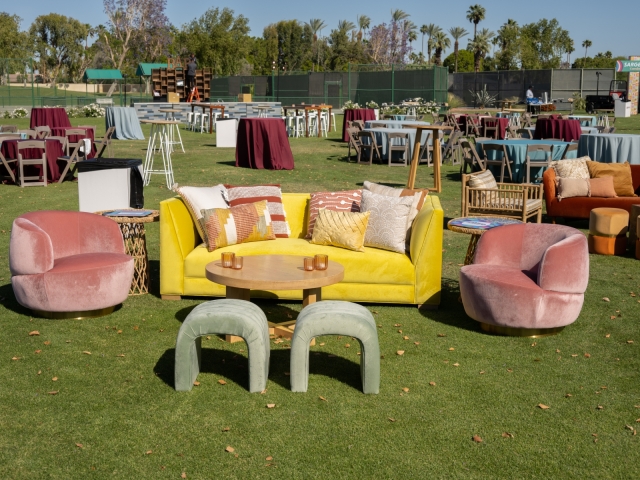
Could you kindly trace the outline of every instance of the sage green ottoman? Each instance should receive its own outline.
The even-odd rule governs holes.
[[[308,388],[309,366],[309,348],[311,340],[317,336],[328,335],[342,335],[356,338],[360,344],[361,350],[361,374],[364,394],[375,394],[379,393],[380,377],[380,353],[376,326],[373,316],[365,307],[354,303],[342,301],[321,301],[307,306],[302,310],[297,319],[292,341],[290,364],[291,391],[296,392],[306,392]]]
[[[208,335],[225,334],[239,336],[243,338],[247,344],[248,350],[249,372],[249,392],[262,392],[266,387],[269,367],[270,353],[269,332],[266,316],[260,308],[248,301],[232,299],[222,299],[207,302],[195,307],[186,318],[179,331],[176,342],[174,375],[175,389],[179,391],[190,391],[200,371],[201,353],[201,337]]]

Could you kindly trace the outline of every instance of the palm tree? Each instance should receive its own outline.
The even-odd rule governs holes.
[[[396,9],[391,11],[392,21],[397,23],[408,18],[410,15],[400,9]]]
[[[469,34],[463,27],[453,27],[449,29],[449,33],[454,40],[454,60],[455,58],[454,67],[454,72],[457,72],[458,59],[459,45],[459,39]]]
[[[421,52],[424,58],[424,37],[427,33],[427,25],[422,25],[420,28],[420,32],[422,35],[422,47]]]
[[[363,30],[367,30],[369,28],[371,19],[367,15],[357,16],[357,22],[359,29],[357,35],[358,42],[362,41],[363,34]]]
[[[428,36],[427,49],[427,59],[430,64],[431,61],[432,39],[436,33],[440,32],[442,29],[438,26],[434,24],[428,24],[425,29]]]
[[[450,47],[451,43],[447,35],[442,31],[438,31],[434,37],[435,57],[435,64],[441,67],[442,63],[442,55],[443,51]]]
[[[585,53],[584,58],[585,64],[586,62],[587,52],[588,48],[592,46],[592,41],[587,39],[588,40],[583,41],[581,46],[585,48]],[[585,65],[583,63],[583,69]]]
[[[466,17],[470,22],[474,24],[474,40],[477,35],[477,26],[479,22],[485,19],[485,15],[486,11],[485,8],[478,4],[476,4],[469,7]]]
[[[567,62],[568,68],[571,68],[571,61],[570,63],[571,53],[575,52],[574,44],[573,40],[571,39],[570,38],[565,47],[565,51],[567,55]]]
[[[417,40],[417,34],[415,30],[410,30],[408,33],[408,39],[410,46],[413,41]]]
[[[314,18],[305,24],[310,28],[313,33],[313,43],[316,49],[317,57],[317,63],[319,67],[319,50],[317,44],[318,38],[318,34],[326,25],[323,20]],[[313,64],[312,69],[313,71]]]
[[[340,20],[338,23],[338,30],[346,34],[356,28],[356,26],[353,22],[346,20]]]
[[[487,53],[491,50],[490,42],[494,35],[495,34],[487,29],[484,29],[478,33],[474,39],[469,41],[467,49],[473,53],[474,57],[474,71],[477,73],[480,69],[481,62],[485,57]]]

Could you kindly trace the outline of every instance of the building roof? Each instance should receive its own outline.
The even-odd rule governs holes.
[[[167,68],[167,63],[139,63],[136,72],[136,76],[149,76],[152,74],[152,70],[155,69]]]
[[[122,80],[123,78],[121,71],[116,69],[87,69],[84,74],[83,79],[85,82],[89,80]]]

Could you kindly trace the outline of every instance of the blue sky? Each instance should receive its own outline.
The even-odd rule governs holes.
[[[183,0],[167,0],[167,15],[172,23],[179,26],[199,16],[209,7],[228,7],[248,18],[252,36],[260,36],[265,25],[283,19],[295,19],[306,21],[312,18],[322,18],[328,26],[321,34],[325,35],[343,19],[355,22],[358,15],[367,14],[372,20],[372,25],[389,21],[391,9],[402,9],[411,15],[410,19],[419,26],[426,23],[434,23],[446,30],[454,26],[461,26],[472,32],[474,26],[465,19],[465,13],[472,1],[450,0],[437,2],[421,0],[369,0],[358,2],[350,2],[343,0],[259,0],[227,0],[220,3]],[[583,40],[590,39],[594,44],[589,50],[589,55],[609,50],[616,56],[640,55],[637,0],[619,0],[614,3],[615,9],[607,8],[606,4],[592,0],[577,1],[537,0],[529,3],[516,0],[472,0],[486,8],[486,20],[480,23],[479,28],[485,27],[495,31],[510,17],[522,24],[538,21],[541,18],[557,18],[561,26],[569,31],[576,48],[573,56],[585,54],[581,46]],[[54,2],[47,0],[29,0],[21,2],[11,2],[5,0],[0,9],[23,18],[22,28],[26,30],[37,15],[53,12],[74,17],[84,22],[94,25],[106,23],[101,0],[61,0]],[[417,49],[421,48],[419,39]]]

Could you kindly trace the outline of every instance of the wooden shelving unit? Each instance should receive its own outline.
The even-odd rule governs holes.
[[[161,69],[153,69],[151,78],[153,90],[159,92],[160,96],[165,97],[169,93],[178,93],[182,102],[187,98],[189,93],[186,89],[186,78],[185,71],[181,68],[163,68]],[[212,76],[210,68],[204,68],[196,71],[195,83],[203,101],[208,101],[210,98],[210,84]]]

